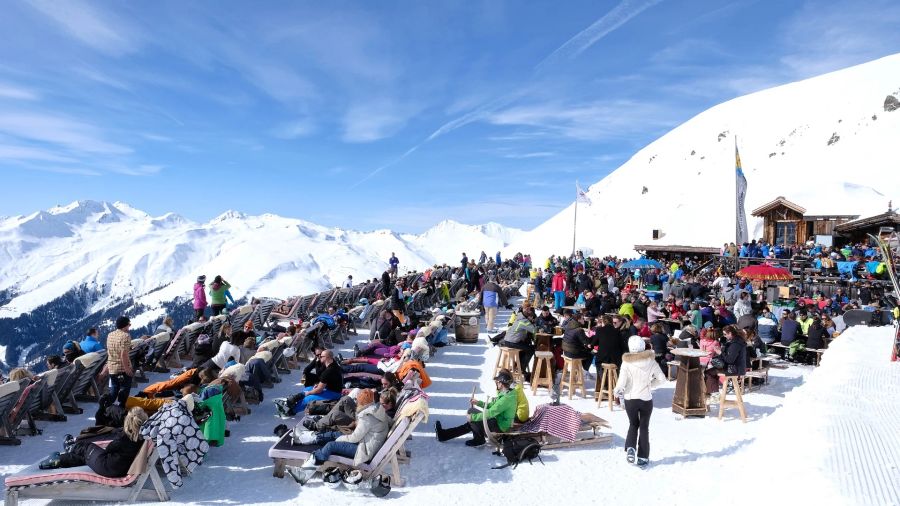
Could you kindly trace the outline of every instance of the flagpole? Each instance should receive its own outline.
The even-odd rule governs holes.
[[[573,240],[572,255],[576,254],[575,253],[576,243],[577,220],[578,197],[577,195],[575,203],[574,219],[573,228]]]

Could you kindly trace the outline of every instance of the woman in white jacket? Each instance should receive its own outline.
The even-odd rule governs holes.
[[[629,428],[625,444],[628,463],[635,463],[642,468],[649,464],[649,420],[653,409],[651,389],[667,381],[655,359],[655,353],[651,350],[647,350],[643,338],[633,335],[628,342],[629,353],[623,355],[621,370],[614,391],[617,396],[624,396],[624,402],[629,421]]]

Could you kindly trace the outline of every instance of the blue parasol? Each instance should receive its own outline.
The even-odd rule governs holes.
[[[627,269],[646,269],[653,268],[662,269],[663,267],[661,263],[655,260],[644,258],[638,259],[623,263],[619,267]]]

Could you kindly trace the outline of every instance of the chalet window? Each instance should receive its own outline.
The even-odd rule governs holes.
[[[775,244],[780,244],[784,246],[790,245],[796,243],[797,235],[797,228],[796,222],[777,222],[776,225]]]

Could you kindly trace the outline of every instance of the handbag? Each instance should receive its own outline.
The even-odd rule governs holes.
[[[720,354],[716,356],[711,358],[709,364],[712,368],[719,369],[724,369],[726,365]]]

